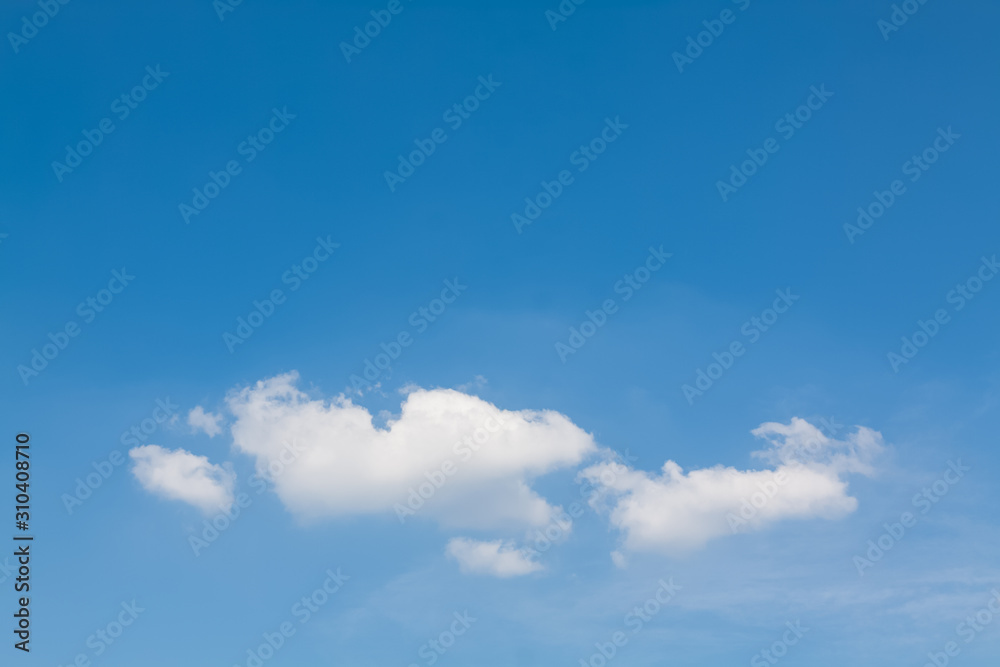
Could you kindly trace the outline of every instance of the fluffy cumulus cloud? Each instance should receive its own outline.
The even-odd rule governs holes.
[[[541,570],[542,566],[516,547],[514,543],[501,540],[489,541],[481,541],[465,538],[456,538],[449,541],[446,550],[447,555],[457,561],[460,569],[463,573],[488,575],[504,578],[524,575]]]
[[[875,459],[883,448],[881,434],[861,426],[838,441],[803,419],[793,418],[788,424],[766,423],[751,432],[767,444],[753,455],[761,461],[761,469],[743,470],[722,466],[686,471],[669,459],[656,474],[633,469],[597,446],[592,437],[560,413],[544,410],[503,410],[478,397],[457,390],[407,388],[398,415],[377,426],[371,413],[342,394],[329,400],[303,391],[294,371],[230,391],[226,398],[234,450],[253,457],[256,467],[289,511],[304,519],[381,514],[407,520],[430,519],[449,529],[491,531],[498,536],[539,535],[558,525],[558,535],[568,535],[573,521],[531,488],[537,478],[557,470],[573,470],[594,489],[588,500],[620,532],[620,546],[612,555],[613,563],[625,567],[630,552],[683,553],[703,547],[709,540],[734,533],[759,530],[784,519],[837,519],[854,511],[858,501],[848,494],[848,475],[873,475]],[[233,503],[234,476],[230,470],[193,453],[150,445],[131,450],[135,476],[151,493],[188,502],[208,512]],[[463,572],[504,577],[523,576],[543,569],[532,550],[507,539],[479,540],[456,536],[444,550]],[[189,423],[211,435],[221,432],[223,418],[197,407],[188,415]]]
[[[833,439],[805,420],[793,418],[789,424],[766,423],[751,432],[767,442],[767,447],[753,454],[772,467],[760,470],[741,470],[721,466],[684,472],[678,464],[668,460],[658,475],[635,470],[609,460],[585,468],[579,475],[596,488],[589,501],[596,509],[607,512],[614,527],[621,531],[623,550],[673,554],[690,552],[714,538],[744,531],[759,530],[779,520],[812,518],[837,519],[854,511],[858,500],[848,495],[847,474],[873,475],[873,459],[883,450],[881,434],[861,426],[843,440]],[[624,563],[623,553],[615,553],[615,563]]]
[[[187,419],[188,423],[195,432],[202,431],[210,437],[214,437],[222,432],[222,424],[224,419],[221,414],[206,412],[202,406],[197,406],[189,412]]]
[[[329,401],[311,397],[297,387],[299,375],[290,372],[229,393],[226,403],[234,418],[231,430],[235,449],[255,458],[258,472],[268,475],[278,496],[292,513],[308,518],[393,512],[403,520],[425,516],[453,528],[516,529],[544,526],[560,512],[531,488],[532,479],[556,470],[576,467],[597,449],[592,437],[561,414],[551,411],[504,411],[475,396],[449,389],[408,389],[399,414],[382,427],[376,427],[369,411],[341,395]]]
[[[236,474],[222,466],[210,463],[206,457],[193,454],[183,449],[169,450],[156,445],[148,445],[130,449],[130,456],[134,463],[132,473],[147,491],[169,499],[184,501],[208,513],[230,508],[234,500],[233,491]]]

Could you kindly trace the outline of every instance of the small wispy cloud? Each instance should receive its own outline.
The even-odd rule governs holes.
[[[216,413],[206,412],[201,405],[197,406],[188,413],[187,422],[195,432],[201,431],[205,433],[210,437],[214,437],[222,433],[222,425],[224,421],[223,415]]]
[[[542,566],[529,558],[527,554],[517,548],[513,542],[500,540],[490,541],[480,541],[467,538],[454,538],[448,542],[446,549],[447,555],[457,561],[461,572],[469,574],[479,574],[505,578],[521,576],[542,570]]]
[[[195,455],[183,449],[169,450],[156,445],[147,445],[131,449],[129,453],[134,463],[132,473],[147,491],[165,498],[186,502],[207,513],[230,508],[234,500],[235,473],[225,467],[210,463],[207,457]]]

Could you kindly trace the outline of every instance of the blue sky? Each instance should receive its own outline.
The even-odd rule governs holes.
[[[143,3],[110,7],[52,2],[40,28],[24,28],[41,4],[17,0],[3,8],[3,144],[0,238],[4,438],[26,431],[32,439],[33,631],[30,656],[5,645],[21,664],[190,665],[602,665],[860,664],[924,664],[954,641],[953,664],[992,665],[1000,645],[1000,618],[970,632],[965,619],[999,601],[996,418],[999,394],[996,170],[997,7],[985,1],[900,6],[887,2],[568,2],[537,2],[259,3]],[[446,480],[412,516],[395,507],[438,472]],[[774,490],[744,527],[726,519],[760,488]],[[223,508],[239,514],[205,548],[191,546]],[[908,511],[914,520],[877,560],[866,553]],[[451,444],[501,423],[467,459]],[[14,607],[13,579],[1,558],[5,610]],[[379,18],[385,23],[366,44],[354,31]],[[290,458],[269,481],[260,476],[285,450]],[[549,528],[555,543],[540,549],[536,531]],[[281,646],[260,659],[266,634]]]

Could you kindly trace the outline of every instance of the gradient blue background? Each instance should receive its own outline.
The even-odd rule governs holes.
[[[237,665],[336,566],[351,576],[347,586],[266,665],[425,665],[417,650],[466,608],[479,620],[439,662],[443,665],[577,665],[622,626],[622,617],[669,575],[684,587],[676,601],[624,647],[612,665],[741,665],[780,636],[785,622],[800,619],[811,630],[782,662],[806,666],[921,664],[1000,583],[997,522],[998,283],[989,285],[910,363],[894,374],[885,357],[1000,245],[997,230],[998,5],[930,0],[886,43],[875,24],[892,12],[889,2],[728,3],[587,2],[553,32],[543,14],[558,3],[413,1],[348,65],[337,45],[386,4],[245,1],[220,21],[210,1],[68,4],[18,52],[1,45],[0,271],[2,432],[33,434],[34,640],[30,658],[3,645],[3,664],[69,664],[124,602],[135,598],[147,611],[94,665]],[[402,385],[455,387],[486,378],[472,391],[506,409],[554,408],[649,471],[671,458],[685,467],[753,465],[750,430],[762,422],[825,417],[882,431],[893,452],[878,478],[851,483],[860,509],[844,521],[789,522],[762,533],[718,540],[690,560],[638,556],[627,571],[611,566],[615,534],[589,509],[569,541],[544,555],[547,574],[510,581],[465,577],[441,555],[448,535],[432,524],[367,518],[298,525],[271,494],[260,496],[233,527],[197,559],[186,542],[203,520],[194,509],[148,496],[123,466],[70,516],[59,498],[120,445],[120,433],[149,416],[158,397],[217,410],[228,389],[293,369],[326,396],[334,394],[455,276],[469,289],[394,365],[382,388],[359,401],[374,412],[398,410]],[[956,457],[974,469],[882,562],[860,579],[850,560]],[[661,244],[674,256],[578,353],[562,364],[552,346],[613,292],[613,284]],[[341,249],[233,354],[221,339],[323,235],[341,244]],[[204,212],[185,225],[177,208],[281,107],[298,117]],[[509,217],[617,115],[630,127],[533,225],[517,235]],[[714,186],[821,83],[836,94],[727,204]],[[802,298],[692,407],[680,390],[786,286]],[[849,244],[841,228],[948,125],[962,137],[864,236]],[[58,183],[50,165],[157,63],[171,75],[72,173]],[[440,115],[490,74],[503,85],[393,194],[382,173],[443,122]],[[124,265],[137,279],[26,387],[16,370]],[[737,20],[681,75],[670,56],[727,7]],[[158,430],[152,442],[230,459],[228,438],[191,437],[183,425]],[[998,621],[954,660],[964,665],[992,665],[1000,646]],[[579,497],[568,473],[544,480],[540,487],[554,503]],[[0,29],[16,30],[35,4],[11,0],[0,13]],[[0,600],[14,608],[8,579]],[[244,480],[253,464],[235,459]]]

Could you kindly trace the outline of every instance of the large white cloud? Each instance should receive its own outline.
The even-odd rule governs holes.
[[[458,562],[460,570],[464,573],[489,575],[504,578],[526,575],[543,569],[541,565],[533,560],[523,551],[518,549],[513,542],[506,542],[502,540],[488,541],[481,541],[465,538],[454,538],[447,544],[446,553]]]
[[[847,483],[843,478],[847,473],[873,474],[872,460],[882,449],[882,436],[876,432],[861,426],[844,440],[834,440],[804,420],[794,417],[789,424],[765,423],[751,433],[768,441],[769,447],[754,454],[775,467],[770,469],[741,471],[731,467],[718,466],[684,472],[678,464],[668,460],[658,476],[632,469],[611,460],[593,465],[579,474],[597,489],[589,501],[595,508],[609,513],[611,524],[623,533],[623,548],[627,550],[676,554],[700,548],[710,539],[740,531],[759,530],[776,521],[794,518],[839,518],[854,511],[858,502],[847,493]],[[616,554],[616,562],[623,562],[622,555]]]
[[[130,456],[134,463],[132,473],[147,491],[171,499],[187,502],[207,513],[230,509],[234,499],[233,492],[235,473],[221,466],[210,463],[206,457],[195,455],[183,449],[169,450],[156,445],[145,445],[130,450]]]
[[[267,379],[228,394],[227,403],[235,418],[232,428],[235,449],[256,458],[257,470],[269,473],[277,495],[290,511],[307,518],[393,512],[408,519],[411,514],[430,517],[449,527],[485,529],[544,526],[558,511],[529,487],[534,478],[558,469],[575,467],[597,449],[592,437],[556,411],[502,410],[477,397],[450,389],[411,389],[402,403],[400,416],[390,419],[383,429],[374,426],[370,412],[342,395],[328,401],[311,398],[297,387],[298,376],[295,372]]]

